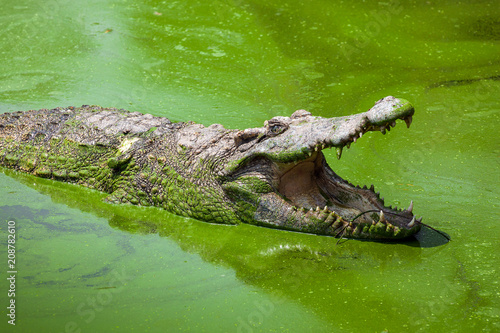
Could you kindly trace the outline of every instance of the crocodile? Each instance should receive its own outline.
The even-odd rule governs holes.
[[[81,185],[108,193],[107,202],[160,207],[172,213],[213,223],[235,224],[246,223],[273,228],[338,237],[378,240],[405,239],[421,230],[422,222],[413,215],[413,200],[406,209],[388,207],[373,186],[356,186],[336,174],[327,163],[323,150],[329,148],[335,149],[339,160],[344,147],[348,147],[369,131],[380,131],[384,134],[396,125],[396,120],[401,119],[410,127],[415,110],[408,101],[389,96],[378,101],[368,111],[354,115],[330,118],[315,116],[304,110],[295,111],[290,117],[278,116],[266,121],[263,127],[242,130],[228,129],[218,124],[206,126],[192,122],[173,122],[166,118],[119,109],[88,106],[10,112],[0,115],[0,165],[40,177]]]

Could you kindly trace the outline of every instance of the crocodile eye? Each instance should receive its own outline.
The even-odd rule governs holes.
[[[269,127],[269,131],[268,135],[270,136],[274,136],[278,135],[282,133],[288,129],[288,126],[287,126],[283,124],[275,124],[277,125],[272,125]]]
[[[270,137],[278,135],[282,133],[288,129],[289,125],[287,122],[288,118],[282,117],[275,117],[264,123],[267,129],[267,136],[271,136]]]
[[[275,134],[278,134],[282,132],[284,128],[283,127],[278,125],[273,125],[275,126],[270,127],[270,131]]]

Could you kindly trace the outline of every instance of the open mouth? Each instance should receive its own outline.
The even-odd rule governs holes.
[[[400,209],[385,206],[384,201],[379,194],[374,192],[374,186],[368,187],[354,186],[336,174],[328,165],[322,152],[318,151],[313,153],[310,157],[295,164],[284,164],[278,165],[278,192],[292,211],[288,214],[292,214],[298,220],[308,220],[323,228],[326,233],[341,237],[397,239],[406,237],[420,230],[420,220],[412,214],[413,205],[412,201],[407,209]]]

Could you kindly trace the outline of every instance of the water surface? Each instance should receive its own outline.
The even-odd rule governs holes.
[[[2,169],[0,175],[1,253],[6,258],[7,220],[17,221],[17,323],[15,329],[2,320],[2,330],[30,332],[162,332],[166,331],[221,332],[495,332],[500,330],[499,219],[500,10],[495,1],[384,2],[223,0],[206,2],[190,1],[89,1],[85,3],[57,0],[41,2],[4,0],[0,20],[0,102],[1,112],[86,104],[120,107],[181,121],[192,120],[206,125],[217,122],[228,128],[260,127],[264,120],[302,108],[327,118],[364,111],[383,96],[392,95],[409,99],[417,111],[410,131],[401,123],[388,134],[368,133],[337,160],[333,151],[325,153],[333,169],[355,184],[374,184],[389,204],[406,207],[413,199],[416,214],[424,217],[424,222],[448,234],[453,239],[448,244],[436,233],[425,229],[414,242],[399,244],[350,241],[248,226],[218,226],[175,216],[158,209],[103,204],[104,195],[81,187],[49,181]],[[8,304],[6,293],[2,291],[2,304]]]

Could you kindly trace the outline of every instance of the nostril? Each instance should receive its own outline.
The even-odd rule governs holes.
[[[302,110],[298,110],[293,113],[290,118],[292,119],[296,119],[298,118],[310,116],[312,115],[311,112],[301,109]]]

